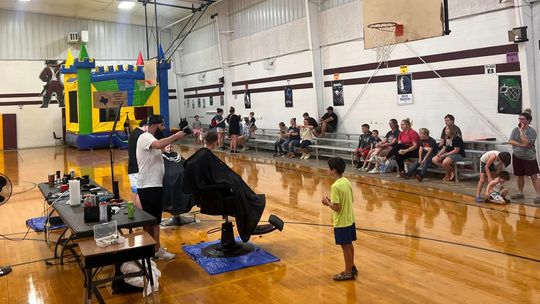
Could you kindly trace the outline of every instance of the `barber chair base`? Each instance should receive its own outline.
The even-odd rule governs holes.
[[[204,256],[210,257],[223,258],[241,256],[247,254],[255,250],[254,245],[247,243],[236,242],[231,248],[223,248],[221,243],[210,245],[206,247],[201,251]]]
[[[220,258],[234,257],[244,255],[254,251],[254,246],[248,243],[236,242],[234,237],[233,224],[226,219],[226,222],[222,223],[221,232],[221,238],[220,243],[210,245],[202,249],[203,256]]]

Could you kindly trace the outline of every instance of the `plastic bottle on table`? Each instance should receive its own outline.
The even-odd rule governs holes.
[[[107,210],[108,204],[105,197],[100,199],[99,208],[99,218],[100,222],[107,222],[108,220],[108,215]]]

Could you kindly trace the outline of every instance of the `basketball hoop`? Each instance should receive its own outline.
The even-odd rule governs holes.
[[[390,59],[391,54],[396,44],[396,37],[403,36],[404,32],[403,24],[399,24],[395,22],[380,22],[367,25],[367,30],[375,46],[377,55],[377,62],[381,63],[386,62]]]

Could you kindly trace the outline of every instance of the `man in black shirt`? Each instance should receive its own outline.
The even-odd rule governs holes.
[[[312,128],[316,128],[318,127],[318,123],[317,123],[316,119],[313,119],[315,118],[309,116],[309,113],[305,112],[303,115],[303,118],[308,120],[309,124],[312,126],[314,127]]]
[[[333,132],[337,129],[338,119],[337,115],[333,112],[333,108],[334,107],[330,106],[327,108],[327,112],[320,120],[320,126],[315,129],[314,134],[319,137],[323,137],[326,131],[327,132],[331,133]]]
[[[130,135],[128,141],[128,174],[132,190],[134,196],[133,198],[135,206],[142,209],[137,191],[137,182],[139,169],[138,166],[136,155],[137,139],[138,141],[139,136],[147,131],[147,119],[143,119],[140,123],[138,127],[133,130]]]

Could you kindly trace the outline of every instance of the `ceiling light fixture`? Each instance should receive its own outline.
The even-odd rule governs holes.
[[[132,1],[120,1],[119,5],[118,3],[118,8],[120,9],[127,10],[132,10],[136,3]]]
[[[19,2],[29,2],[32,0],[16,0]]]

